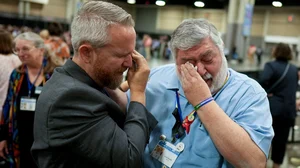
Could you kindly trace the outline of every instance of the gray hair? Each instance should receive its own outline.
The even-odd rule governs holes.
[[[15,46],[16,41],[20,39],[21,40],[25,40],[33,42],[34,46],[37,48],[45,48],[44,40],[37,34],[32,32],[24,32],[26,33],[22,33],[17,36],[16,37],[13,42]]]
[[[80,45],[86,42],[90,44],[95,48],[99,48],[103,46],[108,43],[109,43],[110,39],[108,32],[109,26],[113,24],[118,24],[126,26],[130,26],[134,27],[134,22],[130,14],[129,14],[124,10],[118,6],[107,2],[99,1],[90,1],[83,4],[83,5],[74,18],[71,27],[72,43],[74,50],[75,56],[77,52]]]
[[[173,55],[175,59],[177,56],[177,49],[183,50],[187,50],[199,44],[203,40],[207,38],[210,38],[214,44],[218,47],[222,56],[224,56],[223,50],[224,48],[224,44],[215,26],[204,19],[186,19],[177,27],[171,36],[170,47]]]

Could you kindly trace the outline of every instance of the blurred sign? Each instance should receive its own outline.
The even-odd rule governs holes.
[[[243,35],[246,36],[250,36],[251,32],[252,21],[253,11],[253,5],[249,4],[246,4],[245,9],[244,23],[243,26]]]
[[[81,7],[83,4],[82,2],[77,2],[76,5],[76,10],[78,11]]]
[[[49,0],[20,0],[22,1],[35,3],[44,4],[44,5],[48,4]]]

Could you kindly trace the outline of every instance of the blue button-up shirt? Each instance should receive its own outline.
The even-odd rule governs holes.
[[[253,141],[265,154],[267,158],[274,134],[272,127],[272,120],[269,107],[269,104],[266,93],[258,83],[252,79],[229,68],[229,76],[228,80],[221,90],[213,96],[215,101],[231,119],[247,131]],[[176,65],[170,64],[151,70],[146,92],[146,107],[154,116],[158,120],[158,124],[153,131],[150,138],[149,143],[146,147],[144,157],[144,166],[147,168],[157,168],[163,167],[161,163],[149,155],[158,143],[160,135],[165,135],[169,142],[172,138],[172,128],[176,121],[172,113],[176,106],[176,91],[178,90],[182,115],[183,119],[193,110],[193,106],[189,103],[185,96],[176,73]],[[175,161],[173,168],[194,168],[198,167],[213,168],[227,168],[234,167],[222,157],[198,116],[190,127],[190,132],[182,138],[176,141],[174,145],[182,141],[185,146],[184,150]]]

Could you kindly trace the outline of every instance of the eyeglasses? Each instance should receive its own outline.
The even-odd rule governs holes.
[[[26,47],[20,48],[22,49],[16,48],[13,49],[13,53],[16,55],[18,55],[22,52],[24,54],[28,54],[32,49],[37,48],[35,46],[29,47],[28,47],[24,46]]]

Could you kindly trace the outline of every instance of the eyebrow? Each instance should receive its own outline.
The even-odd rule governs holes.
[[[128,52],[124,53],[126,52],[121,52],[115,51],[114,53],[119,56],[126,56],[132,53],[133,52]]]
[[[213,52],[212,50],[208,50],[204,53],[200,54],[201,57],[203,57],[211,55]]]
[[[201,59],[202,58],[210,55],[215,52],[212,50],[207,50],[207,51],[201,54],[200,55]],[[185,61],[189,61],[193,59],[192,58],[186,57],[182,58],[181,60]]]

